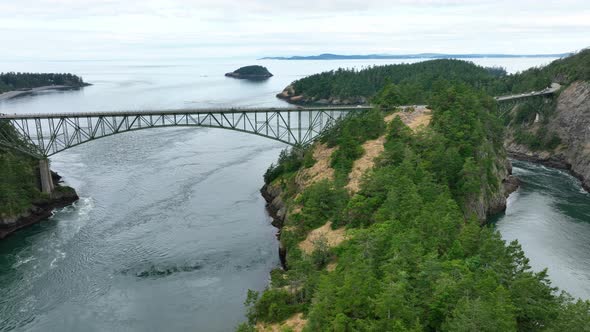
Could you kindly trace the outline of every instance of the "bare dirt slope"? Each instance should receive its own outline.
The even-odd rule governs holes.
[[[363,144],[364,154],[363,156],[354,162],[352,170],[349,176],[349,182],[346,187],[352,194],[359,190],[363,174],[374,166],[374,159],[384,151],[385,135],[384,135],[374,140],[369,140]],[[397,116],[409,127],[414,130],[428,125],[432,117],[432,114],[430,110],[426,108],[418,108],[411,111],[402,111],[391,114],[385,117],[385,121],[389,123]]]

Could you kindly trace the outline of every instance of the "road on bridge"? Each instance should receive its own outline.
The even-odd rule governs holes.
[[[561,87],[561,85],[557,83],[552,83],[551,86],[540,91],[533,91],[529,93],[526,93],[514,95],[500,96],[494,98],[498,101],[505,101],[530,97],[537,96],[552,94],[559,90]]]

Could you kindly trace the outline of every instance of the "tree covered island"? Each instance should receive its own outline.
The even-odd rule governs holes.
[[[225,76],[230,77],[241,79],[260,80],[267,79],[273,76],[273,74],[269,72],[267,68],[263,66],[255,65],[248,66],[242,67],[232,72],[224,74]]]
[[[88,83],[84,82],[82,78],[76,75],[68,73],[31,73],[8,72],[4,73],[0,73],[0,99],[7,99],[43,90],[58,89],[75,89],[91,85]]]

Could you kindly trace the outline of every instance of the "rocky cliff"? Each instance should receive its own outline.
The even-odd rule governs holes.
[[[519,179],[512,175],[512,167],[510,161],[506,159],[506,155],[494,156],[498,159],[492,168],[493,177],[498,181],[491,185],[482,187],[480,194],[466,202],[466,206],[464,210],[467,214],[472,213],[478,218],[481,224],[486,224],[488,217],[506,211],[507,199],[510,194],[517,190],[520,185]],[[481,181],[484,183],[487,181]]]
[[[544,130],[557,134],[562,143],[554,149],[533,150],[525,145],[519,144],[509,135],[506,141],[506,149],[512,157],[544,164],[548,166],[568,169],[581,180],[586,190],[590,189],[590,82],[576,81],[563,90],[557,99],[554,114],[546,120],[547,124]],[[535,130],[533,124],[530,130]]]
[[[357,97],[341,98],[332,97],[324,99],[313,97],[306,96],[305,94],[297,92],[293,86],[294,85],[289,85],[280,93],[275,96],[280,99],[281,99],[293,104],[305,105],[306,104],[329,105],[356,105],[367,104],[368,102],[367,98],[362,96]]]
[[[71,187],[63,186],[58,183],[61,178],[57,173],[52,172],[53,181],[57,184],[54,191],[51,195],[41,197],[33,201],[30,207],[23,212],[13,215],[0,215],[0,240],[20,229],[37,223],[51,217],[54,209],[61,208],[69,205],[78,200],[79,198],[75,190]]]

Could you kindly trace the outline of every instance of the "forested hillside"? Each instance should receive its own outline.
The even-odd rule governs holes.
[[[509,152],[515,157],[571,170],[581,180],[586,189],[590,188],[590,152],[587,147],[590,143],[590,50],[585,50],[567,58],[555,61],[542,68],[533,68],[513,77],[515,91],[536,90],[546,82],[550,81],[561,84],[561,89],[550,98],[531,100],[516,105],[513,109],[506,113],[503,120],[508,129],[505,143]]]
[[[348,99],[355,99],[359,97],[371,98],[386,85],[390,83],[397,85],[405,101],[415,104],[425,103],[430,96],[430,92],[442,79],[459,83],[465,83],[475,87],[487,87],[493,85],[498,77],[505,75],[505,71],[500,68],[486,68],[478,66],[466,61],[442,59],[408,64],[401,64],[369,67],[361,70],[351,69],[343,69],[315,74],[293,82],[294,95],[303,95],[305,99],[317,101],[322,99],[337,98],[341,100]]]
[[[22,73],[8,72],[6,73],[0,73],[0,93],[14,90],[39,87],[43,86],[60,85],[75,87],[81,87],[87,85],[82,79],[82,78],[72,74],[41,73]]]
[[[506,76],[501,80],[505,85],[501,91],[507,91],[516,93],[520,92],[537,91],[546,87],[553,82],[559,83],[563,85],[567,85],[575,81],[582,80],[590,81],[590,49],[586,49],[568,57],[556,60],[545,66],[532,68],[517,74]]]
[[[39,160],[23,152],[29,149],[24,141],[20,140],[14,129],[9,122],[0,120],[0,134],[16,144],[20,145],[20,151],[0,144],[0,240],[17,230],[50,217],[53,209],[66,206],[76,201],[78,197],[74,189],[57,183],[59,179],[58,174],[52,173],[55,189],[51,194],[41,192],[40,183]]]
[[[0,145],[0,221],[5,217],[14,216],[26,210],[31,207],[33,200],[42,197],[37,184],[38,171],[36,168],[38,165],[38,161],[22,153],[13,151]],[[0,132],[5,136],[18,137],[13,129],[7,121],[0,121]],[[24,142],[21,143],[25,146]]]
[[[277,97],[296,103],[362,103],[370,101],[386,86],[390,84],[395,85],[401,97],[400,102],[407,104],[422,104],[427,102],[431,96],[431,92],[441,80],[467,84],[471,87],[491,95],[499,95],[542,90],[554,82],[567,84],[576,80],[584,80],[590,78],[590,50],[585,50],[568,57],[557,60],[546,66],[527,70],[523,72],[509,75],[501,68],[489,68],[478,66],[469,61],[446,59],[426,61],[410,64],[402,64],[375,66],[359,70],[353,69],[343,69],[315,74],[295,81]]]
[[[304,151],[295,150],[282,154],[278,164],[271,167],[266,174],[267,192],[273,192],[284,204],[285,215],[280,236],[282,248],[286,254],[286,270],[273,270],[270,288],[262,293],[248,292],[248,321],[237,329],[243,331],[277,328],[313,331],[580,331],[590,326],[590,303],[571,299],[568,295],[559,295],[548,280],[546,271],[534,273],[517,242],[506,244],[492,226],[481,227],[472,203],[500,190],[501,175],[497,169],[504,159],[501,124],[492,111],[495,104],[490,97],[464,84],[442,84],[431,92],[432,118],[429,127],[411,130],[399,117],[385,116],[376,110],[347,118],[332,129],[330,133]],[[347,186],[354,163],[367,152],[364,148],[382,142],[383,150],[376,159],[374,167],[364,174],[359,191],[351,191]],[[313,181],[304,181],[304,173],[326,160],[314,159],[319,149],[328,150],[329,166]],[[313,237],[322,228],[325,235]]]
[[[26,210],[31,206],[33,200],[39,198],[41,194],[37,187],[37,173],[35,167],[36,162],[30,158],[10,152],[0,147],[0,217],[7,216],[13,216]]]

